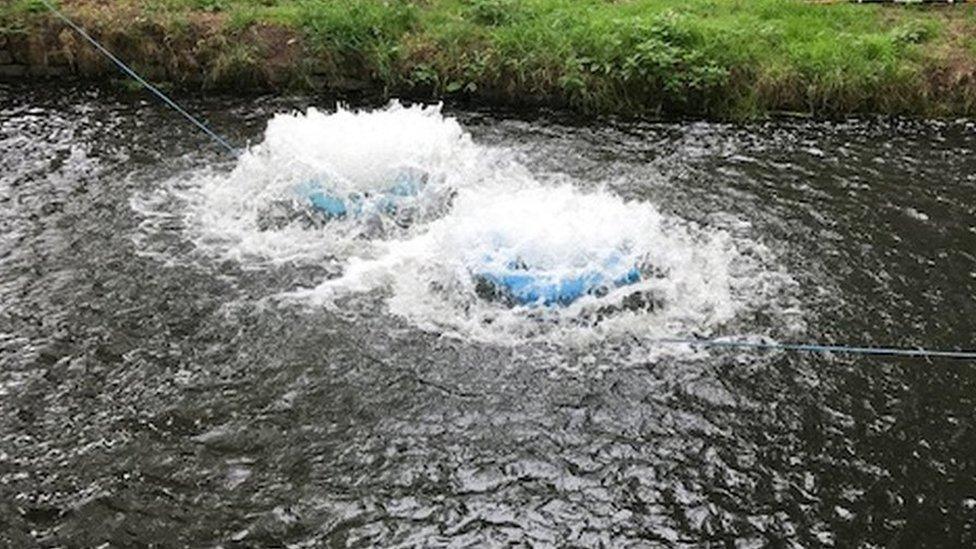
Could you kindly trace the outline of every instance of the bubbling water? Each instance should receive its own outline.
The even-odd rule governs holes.
[[[690,334],[715,335],[741,314],[765,307],[791,280],[772,266],[769,251],[743,233],[741,220],[706,228],[660,211],[651,203],[625,200],[607,190],[582,191],[571,183],[545,183],[532,176],[508,151],[476,145],[455,119],[443,116],[439,107],[404,107],[395,103],[382,110],[277,115],[269,122],[264,141],[244,154],[230,174],[196,173],[178,187],[198,247],[245,262],[330,262],[340,274],[313,287],[285,292],[285,298],[355,314],[355,294],[380,298],[389,312],[426,331],[489,342],[576,342],[619,334],[648,338]],[[593,278],[613,282],[560,303],[492,299],[478,286],[495,273],[513,269],[549,280]],[[409,196],[406,219],[381,208],[361,208],[363,197],[380,196],[406,173],[423,179],[416,195]],[[368,215],[321,215],[295,192],[308,186],[328,186],[328,199],[347,197]],[[281,205],[302,208],[303,213],[268,224],[268,210]]]
[[[608,192],[585,193],[567,185],[554,187],[540,186],[503,192],[493,189],[475,189],[459,194],[451,211],[412,239],[385,241],[374,258],[351,260],[343,276],[296,295],[329,304],[341,295],[383,287],[390,287],[389,310],[428,330],[491,341],[589,335],[598,337],[617,330],[663,335],[691,329],[701,332],[732,318],[736,312],[734,268],[738,255],[730,235],[720,231],[706,232],[687,223],[666,217],[650,204],[624,201]],[[484,299],[477,291],[475,273],[492,265],[499,257],[514,258],[558,275],[601,271],[608,265],[640,265],[645,274],[639,282],[611,289],[602,295],[586,295],[569,305],[544,307],[506,304]],[[647,296],[639,302],[655,306],[628,307],[634,295]]]
[[[192,174],[179,194],[189,206],[190,225],[197,229],[196,240],[223,255],[241,260],[278,262],[315,261],[363,253],[369,246],[370,236],[381,235],[385,238],[404,232],[405,221],[394,216],[368,215],[326,223],[303,194],[306,189],[327,189],[329,196],[351,198],[362,211],[379,211],[385,193],[407,177],[423,182],[411,196],[402,198],[407,202],[410,222],[438,215],[449,202],[451,190],[478,182],[496,169],[454,119],[442,117],[439,106],[404,107],[394,102],[388,108],[368,113],[354,112],[340,108],[331,115],[311,108],[307,113],[277,115],[269,121],[263,142],[243,154],[230,174]]]

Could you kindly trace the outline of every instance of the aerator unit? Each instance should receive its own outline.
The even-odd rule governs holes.
[[[642,272],[637,266],[621,269],[622,258],[613,256],[603,264],[602,268],[591,268],[572,271],[558,271],[536,268],[520,260],[508,261],[503,269],[491,268],[498,263],[490,256],[485,258],[483,268],[474,272],[477,293],[485,299],[500,300],[514,305],[551,307],[556,306],[567,306],[587,295],[601,296],[613,289],[637,283],[642,279]]]
[[[307,201],[310,206],[330,219],[337,219],[351,217],[359,217],[375,213],[395,214],[400,205],[406,200],[416,196],[420,193],[427,181],[427,175],[418,171],[405,171],[398,174],[389,187],[377,192],[360,192],[343,194],[316,180],[306,181],[295,188],[295,194],[301,199]]]

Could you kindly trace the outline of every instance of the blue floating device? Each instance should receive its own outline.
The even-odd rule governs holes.
[[[392,185],[375,195],[354,193],[343,195],[315,180],[303,182],[294,189],[297,195],[308,202],[314,209],[321,212],[331,219],[336,218],[357,217],[369,211],[374,211],[393,214],[404,200],[419,195],[426,179],[425,174],[407,171],[398,175]]]
[[[323,190],[316,190],[311,192],[307,196],[309,201],[314,208],[323,212],[329,216],[334,218],[345,217],[348,212],[346,201]]]
[[[480,287],[480,293],[492,297],[498,297],[522,305],[566,306],[587,295],[594,295],[602,291],[637,283],[642,277],[640,269],[636,266],[631,267],[622,274],[618,274],[619,256],[614,256],[604,263],[604,269],[592,269],[570,274],[556,274],[542,270],[532,268],[519,261],[512,261],[506,264],[506,269],[478,272],[474,275]],[[492,263],[490,256],[485,263]]]

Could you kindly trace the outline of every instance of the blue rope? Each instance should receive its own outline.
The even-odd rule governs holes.
[[[83,29],[58,10],[47,0],[40,0],[53,14],[67,24],[112,61],[125,73],[143,86],[201,130],[233,156],[237,157],[241,154],[223,138],[181,107],[160,90],[148,82],[94,39]]]
[[[697,346],[707,348],[730,348],[778,350],[800,352],[810,352],[891,356],[935,358],[944,358],[968,360],[976,360],[976,351],[939,350],[884,347],[869,347],[838,345],[802,344],[736,341],[731,341],[712,339],[702,339],[662,338],[653,341],[660,344]]]

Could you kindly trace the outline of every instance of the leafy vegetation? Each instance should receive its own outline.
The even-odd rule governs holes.
[[[973,113],[976,99],[976,6],[937,8],[812,3],[800,0],[367,0],[181,0],[92,2],[63,0],[64,8],[97,30],[113,10],[161,21],[180,21],[212,27],[197,33],[223,35],[229,51],[213,53],[203,61],[215,75],[260,83],[263,62],[281,48],[272,41],[242,49],[240,38],[266,27],[283,28],[300,40],[301,58],[293,62],[292,86],[306,85],[322,74],[328,82],[354,77],[386,92],[431,97],[458,95],[515,104],[540,103],[577,108],[584,111],[635,114],[683,114],[748,117],[776,110],[829,114],[856,112]],[[17,0],[0,11],[0,26],[53,24],[31,0]]]

